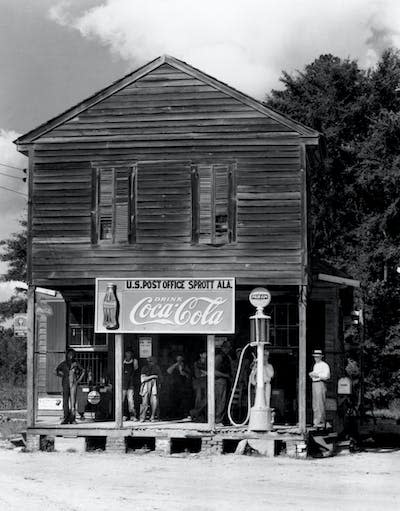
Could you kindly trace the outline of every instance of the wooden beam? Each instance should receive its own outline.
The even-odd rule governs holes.
[[[319,273],[317,278],[319,280],[328,282],[345,286],[353,287],[358,288],[360,287],[360,281],[353,279],[336,276],[320,273]]]
[[[207,419],[208,425],[212,430],[215,426],[215,335],[208,335],[207,338]]]
[[[308,269],[309,264],[308,257],[308,205],[307,167],[306,148],[304,142],[300,147],[300,161],[301,169],[300,167],[301,190],[301,265],[302,263],[301,273],[302,285],[308,285]]]
[[[124,340],[122,334],[115,334],[115,344],[114,342],[115,350],[115,428],[122,428],[123,422],[123,413],[122,390],[122,374],[123,352],[123,346]]]
[[[27,427],[34,427],[35,423],[36,409],[35,395],[36,397],[35,386],[35,335],[36,331],[35,326],[35,287],[31,283],[28,287],[27,298]]]
[[[298,399],[298,419],[300,431],[304,434],[306,431],[306,380],[307,382],[306,365],[307,348],[306,339],[306,310],[307,290],[307,286],[299,286],[298,313],[299,311],[299,370]]]

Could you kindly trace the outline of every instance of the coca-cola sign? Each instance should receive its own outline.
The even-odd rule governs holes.
[[[113,332],[118,333],[172,333],[227,334],[234,333],[235,303],[235,278],[206,278],[194,279],[190,278],[170,279],[151,278],[139,279],[96,279],[96,322],[95,329],[97,333]]]

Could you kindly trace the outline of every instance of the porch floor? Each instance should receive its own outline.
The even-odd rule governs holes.
[[[107,436],[158,436],[179,437],[213,435],[220,435],[226,438],[230,437],[235,438],[258,438],[266,435],[283,439],[286,437],[298,437],[302,436],[300,430],[297,425],[274,425],[273,430],[267,433],[260,433],[249,431],[247,426],[238,427],[230,425],[210,427],[208,423],[201,423],[184,420],[148,422],[124,421],[122,428],[117,428],[114,421],[101,422],[90,419],[81,420],[77,418],[77,424],[67,425],[61,425],[59,417],[55,416],[37,420],[35,426],[29,429],[30,432],[38,434],[46,434],[58,436],[91,436],[103,434]]]

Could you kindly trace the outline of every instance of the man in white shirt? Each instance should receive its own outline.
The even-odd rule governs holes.
[[[326,396],[326,383],[330,378],[330,369],[328,364],[322,360],[323,354],[321,350],[314,350],[313,353],[314,363],[313,370],[308,374],[312,380],[312,395],[313,417],[313,425],[317,428],[325,428],[326,422],[325,412]]]

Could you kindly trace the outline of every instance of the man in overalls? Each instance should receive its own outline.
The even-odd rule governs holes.
[[[61,424],[76,424],[75,418],[76,412],[76,401],[78,384],[80,383],[84,375],[84,371],[80,364],[75,360],[75,351],[71,348],[67,350],[66,359],[57,366],[56,371],[57,376],[62,378],[63,400],[63,408],[64,416]]]

